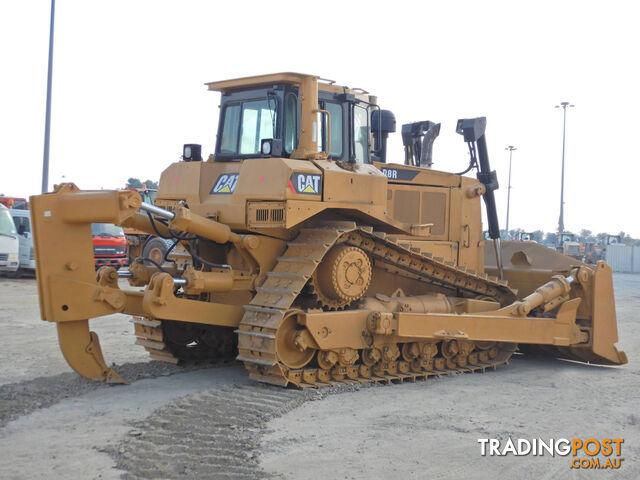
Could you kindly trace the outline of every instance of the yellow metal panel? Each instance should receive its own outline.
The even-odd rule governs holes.
[[[500,316],[498,312],[494,315],[466,315],[398,313],[396,334],[401,337],[412,337],[437,340],[436,339],[460,337],[475,341],[495,341],[513,343],[525,343],[551,345],[562,345],[566,346],[579,343],[581,339],[580,330],[573,322],[569,323],[560,322],[551,318]]]
[[[335,313],[322,312],[314,313],[306,313],[303,317],[302,324],[307,327],[313,338],[321,349],[328,349],[340,346],[358,349],[367,347],[364,341],[362,334],[366,326],[366,319],[370,312],[367,310],[352,310]]]
[[[611,267],[602,261],[597,264],[594,277],[593,298],[593,353],[608,360],[614,364],[622,364],[627,363],[627,358],[625,353],[617,350],[615,344],[618,340],[617,324],[615,308],[612,275]]]
[[[366,205],[377,205],[382,206],[386,204],[386,194],[387,178],[377,169],[371,165],[361,164],[343,164],[345,168],[341,167],[337,162],[326,160],[319,160],[314,163],[324,172],[324,188],[323,201],[329,202],[356,203]]]
[[[318,76],[292,72],[283,72],[272,74],[262,75],[246,77],[226,80],[206,83],[208,90],[224,92],[236,89],[249,88],[256,88],[262,86],[271,86],[275,84],[288,84],[299,85],[305,78],[309,77],[317,80]]]
[[[450,222],[450,188],[430,187],[390,183],[388,187],[392,194],[388,202],[389,215],[398,221],[411,224],[417,224],[434,223],[429,238],[435,240],[449,240]]]
[[[31,197],[31,216],[34,235],[34,248],[37,261],[37,277],[42,318],[51,321],[64,321],[88,318],[87,312],[93,312],[95,308],[102,309],[94,299],[96,285],[91,228],[91,221],[118,224],[135,212],[140,203],[140,197],[137,193],[129,191],[113,191],[81,192],[74,184],[63,184],[53,193]],[[76,282],[83,289],[81,294],[66,290],[69,282]],[[93,204],[100,206],[100,210],[92,209]]]
[[[458,264],[479,272],[484,270],[484,244],[481,208],[481,197],[476,195],[471,195],[475,188],[480,188],[481,184],[477,181],[463,176],[461,189],[457,191],[452,190],[452,212],[456,209],[453,203],[454,199],[459,199],[460,203],[460,218],[458,223],[451,222],[452,232],[457,231],[459,247],[458,256]]]
[[[384,163],[374,162],[374,166],[381,170],[392,171],[394,170],[399,173],[395,179],[393,173],[387,173],[390,183],[399,184],[450,187],[456,188],[460,187],[462,177],[448,172],[442,172],[437,170],[411,166],[395,163]],[[410,179],[405,179],[404,172],[411,172]]]

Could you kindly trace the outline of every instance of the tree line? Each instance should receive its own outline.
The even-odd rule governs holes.
[[[132,177],[127,180],[126,188],[143,188],[143,185],[150,189],[156,189],[157,191],[158,186],[158,182],[155,182],[148,179],[143,181],[137,178]]]

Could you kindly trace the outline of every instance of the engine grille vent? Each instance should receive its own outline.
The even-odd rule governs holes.
[[[284,208],[278,208],[276,209],[271,209],[270,213],[271,215],[271,221],[274,222],[283,222],[284,218]]]
[[[269,220],[269,210],[267,209],[257,209],[256,212],[256,216],[255,220],[258,222],[268,222]]]
[[[280,228],[285,226],[285,206],[284,202],[249,202],[247,208],[248,227],[271,228]]]

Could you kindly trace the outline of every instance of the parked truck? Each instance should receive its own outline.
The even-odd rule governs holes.
[[[28,203],[26,199],[21,197],[9,197],[11,196],[0,195],[0,204],[4,205],[6,208],[13,209],[17,209],[28,210]]]
[[[165,260],[165,256],[171,247],[173,242],[172,239],[166,239],[159,236],[150,234],[132,227],[125,227],[124,232],[127,239],[129,263],[133,263],[137,259],[144,261],[143,259],[149,260],[151,264],[161,265]],[[155,202],[157,190],[148,188],[143,184],[142,188],[127,187],[127,190],[137,192],[141,197],[143,202],[153,205]]]
[[[91,228],[95,270],[106,266],[115,268],[116,270],[129,265],[127,250],[127,241],[122,227],[120,226],[108,223],[92,223]]]
[[[0,274],[13,274],[19,269],[19,244],[18,235],[12,218],[7,207],[0,203]]]
[[[17,270],[8,276],[18,278],[25,274],[34,275],[36,267],[31,224],[30,213],[28,210],[14,208],[9,210],[15,225],[19,243],[19,266]]]

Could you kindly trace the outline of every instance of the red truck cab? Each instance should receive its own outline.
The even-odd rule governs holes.
[[[0,194],[0,204],[3,204],[6,208],[11,209],[17,209],[28,210],[28,203],[26,199],[18,197],[8,197]]]
[[[112,224],[92,223],[92,234],[95,268],[97,269],[103,266],[110,266],[118,269],[122,267],[128,266],[127,247],[127,240],[121,227]]]

